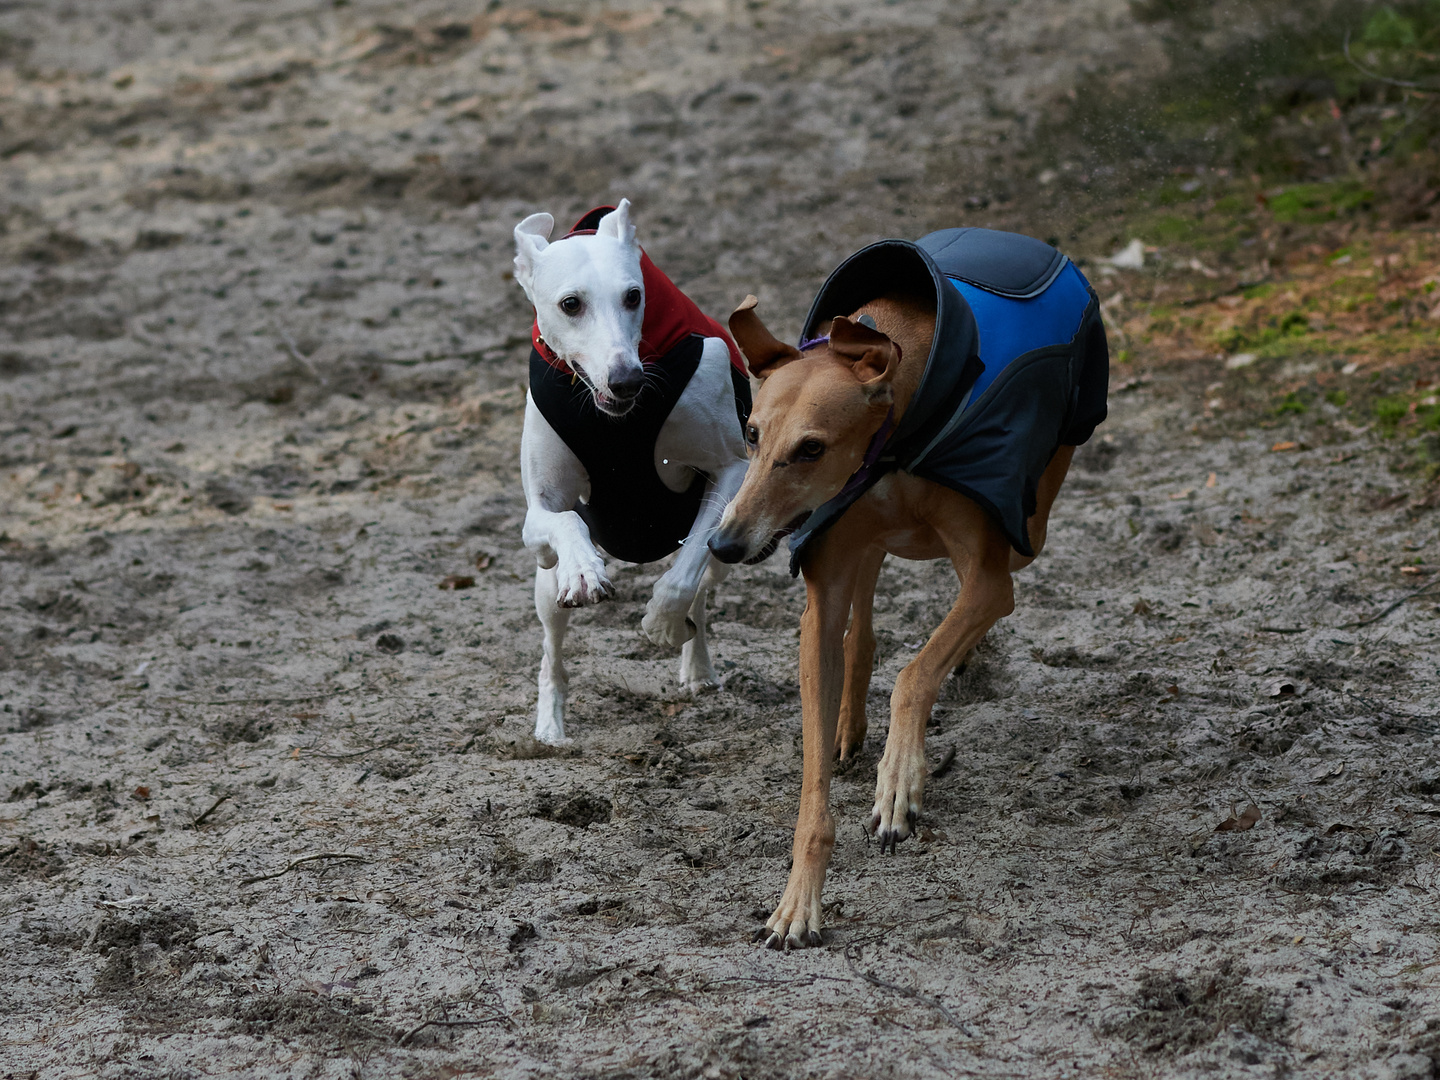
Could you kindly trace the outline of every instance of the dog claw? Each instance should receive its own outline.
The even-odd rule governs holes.
[[[819,931],[811,930],[808,934],[807,942],[810,947],[819,947],[823,943]]]
[[[769,937],[772,936],[772,932],[768,926],[762,926],[753,933],[752,937],[752,941],[756,943],[764,941]]]
[[[785,943],[778,931],[770,934],[766,942],[766,947],[778,951],[784,951]]]

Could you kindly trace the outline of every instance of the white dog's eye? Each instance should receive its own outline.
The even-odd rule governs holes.
[[[632,310],[638,308],[644,296],[638,287],[633,287],[625,293],[624,302],[625,307]]]
[[[579,297],[572,295],[568,295],[560,300],[559,306],[567,315],[574,316],[579,314],[583,308],[583,304]]]

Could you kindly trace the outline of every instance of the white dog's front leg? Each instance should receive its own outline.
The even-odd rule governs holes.
[[[587,525],[572,508],[588,493],[589,481],[585,469],[528,396],[521,448],[521,473],[528,508],[521,537],[541,568],[554,570],[556,602],[563,607],[577,607],[599,602],[613,594],[613,588],[605,575],[603,561],[593,546]]]
[[[557,603],[556,570],[537,567],[534,589],[535,607],[543,629],[543,652],[539,670],[535,736],[537,740],[554,745],[566,744],[564,718],[568,687],[568,675],[563,662],[562,647],[571,612]]]
[[[587,526],[575,511],[553,512],[533,505],[527,512],[522,540],[535,557],[539,568],[553,572],[556,584],[555,599],[560,607],[571,608],[597,603],[613,595],[613,587],[605,574],[603,561],[591,543]]]
[[[688,643],[696,634],[699,625],[689,616],[708,566],[718,565],[706,546],[725,509],[742,482],[749,462],[742,460],[726,466],[706,488],[699,511],[673,566],[657,582],[642,623],[643,632],[653,643],[678,646]]]

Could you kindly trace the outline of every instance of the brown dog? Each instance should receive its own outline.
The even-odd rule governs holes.
[[[889,850],[914,832],[927,773],[924,745],[927,722],[944,679],[1013,606],[1012,572],[1028,565],[1043,546],[1049,512],[1067,472],[1075,447],[1052,442],[1053,453],[1035,485],[1027,526],[1030,554],[1020,554],[987,508],[942,484],[892,468],[810,543],[801,560],[808,598],[801,622],[800,653],[804,765],[792,869],[781,902],[757,937],[777,948],[820,944],[822,888],[835,841],[835,824],[828,803],[833,758],[853,755],[867,732],[866,701],[875,646],[871,611],[878,575],[887,553],[913,560],[949,558],[961,584],[951,612],[897,678],[869,830]],[[755,314],[752,296],[729,319],[731,332],[761,383],[747,427],[750,467],[709,546],[723,561],[755,561],[865,470],[886,425],[901,426],[931,354],[937,319],[936,296],[924,289],[879,297],[828,323],[828,341],[802,351],[776,340]]]

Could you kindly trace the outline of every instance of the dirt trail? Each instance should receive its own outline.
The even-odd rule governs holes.
[[[930,785],[922,838],[885,859],[863,841],[878,747],[836,781],[839,823],[826,948],[782,957],[748,944],[783,885],[801,761],[794,653],[801,593],[778,559],[730,578],[713,621],[723,691],[688,701],[637,626],[659,566],[616,568],[617,600],[573,620],[573,748],[557,754],[528,741],[538,649],[516,466],[529,316],[508,271],[510,227],[534,208],[565,216],[627,194],[654,259],[712,313],[753,290],[788,336],[827,269],[863,241],[968,221],[1043,229],[1015,192],[1014,153],[1082,71],[1099,64],[1143,74],[1161,62],[1156,36],[1117,1],[854,5],[746,2],[661,6],[91,2],[0,6],[0,613],[0,1075],[45,1077],[316,1076],[1431,1076],[1440,1047],[1437,970],[1437,597],[1423,595],[1360,627],[1422,581],[1399,564],[1436,561],[1436,518],[1405,502],[1370,441],[1305,449],[1306,422],[1222,440],[1192,433],[1205,401],[1176,375],[1128,385],[1060,496],[1045,557],[1019,577],[1018,605],[936,707],[930,754],[956,763]],[[954,596],[947,566],[892,563],[881,577],[871,732],[884,733],[888,686]]]

